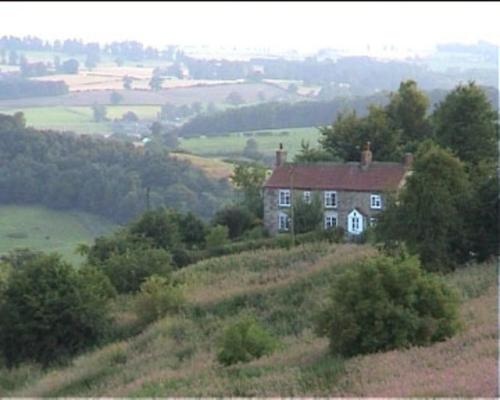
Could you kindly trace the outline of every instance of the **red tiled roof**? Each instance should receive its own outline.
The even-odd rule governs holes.
[[[360,163],[353,163],[340,164],[336,163],[320,164],[286,164],[274,169],[272,174],[264,184],[264,188],[291,188],[291,174],[293,170],[293,189],[340,190],[363,191],[381,191],[385,190],[396,189],[402,180],[406,171],[403,164],[398,163],[378,162],[372,162],[366,170],[360,169]]]

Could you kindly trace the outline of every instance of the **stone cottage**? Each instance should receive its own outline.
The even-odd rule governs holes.
[[[363,148],[359,162],[334,163],[295,164],[286,162],[286,153],[281,144],[279,149],[276,153],[276,162],[272,173],[266,181],[263,187],[264,195],[264,224],[271,234],[290,231],[292,199],[301,195],[305,202],[310,202],[312,197],[315,193],[319,193],[322,203],[324,228],[343,227],[348,235],[359,235],[369,226],[376,223],[378,214],[384,209],[386,196],[388,192],[398,191],[404,183],[406,176],[410,173],[410,169],[413,158],[411,153],[407,153],[401,163],[372,161],[372,154],[369,141]]]

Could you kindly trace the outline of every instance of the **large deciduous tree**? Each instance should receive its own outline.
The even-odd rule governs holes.
[[[398,241],[404,241],[411,252],[419,255],[423,265],[427,269],[434,271],[446,271],[452,269],[456,265],[467,261],[470,256],[470,244],[468,240],[468,213],[471,196],[470,187],[463,163],[447,151],[441,148],[430,141],[426,141],[420,147],[416,156],[412,175],[407,178],[406,186],[402,191],[397,202],[393,202],[380,217],[376,230],[379,236],[387,243]]]
[[[465,85],[459,85],[440,103],[433,114],[432,118],[435,130],[436,139],[438,143],[453,150],[462,161],[472,164],[476,164],[485,159],[493,160],[497,154],[498,116],[494,111],[483,90],[472,81]]]

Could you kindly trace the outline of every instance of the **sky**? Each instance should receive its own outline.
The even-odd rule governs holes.
[[[321,48],[366,49],[369,45],[372,49],[384,46],[415,50],[428,49],[438,43],[454,42],[471,43],[483,40],[500,45],[500,2],[260,2],[39,2],[17,2],[1,1],[0,6],[0,36],[7,35],[23,36],[31,35],[50,40],[72,37],[88,41],[105,42],[127,40],[134,40],[160,48],[170,44],[201,46],[278,49],[294,49],[300,52],[313,52]]]

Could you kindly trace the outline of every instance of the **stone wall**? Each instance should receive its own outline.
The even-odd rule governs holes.
[[[324,211],[335,211],[337,214],[337,226],[343,227],[347,234],[348,214],[355,208],[364,215],[363,226],[365,230],[370,224],[370,218],[374,217],[376,218],[385,205],[384,195],[379,192],[366,192],[344,191],[337,190],[337,208],[324,208],[324,191],[311,191],[311,198],[316,193],[320,194]],[[273,236],[278,232],[278,216],[280,211],[290,214],[290,207],[279,207],[279,189],[274,189],[264,188],[264,225]],[[370,209],[370,195],[379,194],[382,198],[382,209]],[[292,202],[294,197],[303,195],[303,190],[294,190],[292,197]]]

